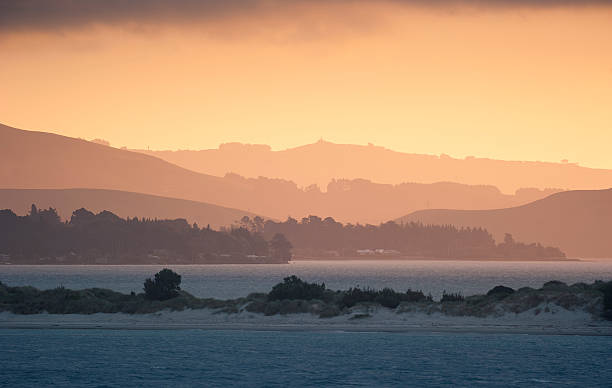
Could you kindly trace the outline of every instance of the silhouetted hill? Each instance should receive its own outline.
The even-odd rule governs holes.
[[[0,185],[4,188],[99,188],[120,190],[202,201],[220,204],[248,189],[238,182],[190,171],[157,158],[137,153],[121,150],[87,141],[43,132],[26,131],[0,125]]]
[[[62,219],[70,219],[73,209],[86,208],[96,213],[107,210],[123,218],[130,217],[166,219],[184,218],[191,224],[195,222],[202,227],[209,225],[215,229],[233,224],[246,215],[252,217],[252,213],[244,211],[193,201],[136,193],[112,190],[96,189],[0,189],[0,209],[12,209],[16,214],[23,215],[30,211],[30,205],[35,204],[41,208],[54,207]]]
[[[504,233],[510,233],[518,240],[528,242],[539,242],[545,245],[557,246],[570,257],[603,257],[612,258],[612,189],[588,191],[571,191],[554,194],[544,199],[525,205],[513,208],[492,210],[426,210],[418,211],[397,220],[403,222],[418,221],[429,224],[451,224],[457,226],[484,227],[498,239],[503,238]]]
[[[473,185],[494,185],[509,194],[523,187],[576,189],[600,189],[609,187],[612,177],[612,170],[586,168],[570,163],[553,163],[497,160],[480,158],[455,159],[446,155],[431,155],[403,153],[372,145],[365,146],[340,144],[321,141],[316,143],[280,151],[272,151],[268,145],[248,145],[237,143],[222,144],[218,149],[194,151],[137,151],[155,156],[192,170],[215,175],[223,175],[229,171],[248,177],[264,176],[291,180],[304,187],[314,183],[323,189],[333,179],[365,179],[380,183],[397,184],[403,182],[433,183],[443,181],[457,182]]]
[[[283,220],[288,216],[299,218],[313,214],[324,214],[343,222],[380,223],[402,214],[426,208],[484,209],[516,206],[543,197],[547,192],[536,190],[523,190],[515,195],[505,195],[494,186],[475,186],[453,183],[418,184],[408,183],[395,185],[374,183],[361,179],[331,181],[324,193],[315,188],[300,189],[294,182],[280,179],[258,178],[244,178],[235,174],[219,177],[193,172],[152,156],[118,149],[83,140],[42,132],[25,131],[0,125],[0,188],[34,188],[41,189],[88,188],[120,190],[202,202],[238,209]],[[249,158],[245,152],[236,154],[236,159]]]

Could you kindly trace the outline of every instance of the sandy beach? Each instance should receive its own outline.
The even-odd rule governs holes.
[[[449,316],[437,313],[431,315],[411,312],[400,313],[384,308],[355,309],[352,313],[330,318],[322,318],[309,314],[298,314],[266,316],[245,311],[231,314],[223,313],[208,309],[177,311],[166,311],[150,314],[107,314],[101,313],[88,315],[74,314],[48,314],[20,315],[6,312],[0,313],[0,328],[57,329],[122,329],[145,330],[181,329],[227,330],[306,331],[388,332],[430,332],[536,334],[561,335],[597,335],[612,336],[612,322],[597,319],[582,311],[569,311],[559,307],[548,305],[550,312],[535,314],[534,309],[520,314],[506,314],[502,316],[482,318]]]

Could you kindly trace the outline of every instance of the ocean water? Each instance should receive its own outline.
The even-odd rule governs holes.
[[[182,265],[168,266],[183,276],[182,289],[200,297],[231,298],[245,296],[252,292],[267,292],[275,284],[281,281],[283,277],[294,274],[308,281],[325,282],[331,289],[346,289],[356,285],[380,288],[388,286],[402,292],[408,288],[419,289],[438,298],[443,291],[458,292],[468,295],[485,292],[499,284],[515,288],[526,286],[539,287],[548,280],[559,280],[570,283],[612,279],[612,260],[564,262],[502,262],[468,261],[406,261],[378,260],[374,261],[300,261],[276,265]],[[164,267],[159,265],[143,266],[63,266],[59,265],[31,266],[3,265],[0,269],[0,281],[10,285],[30,285],[40,288],[52,288],[62,285],[68,288],[77,289],[96,287],[108,288],[123,292],[141,292],[144,279],[151,276]]]
[[[457,387],[612,387],[612,337],[479,334],[283,331],[161,330],[81,330],[47,329],[33,330],[1,329],[0,334],[0,386],[13,387],[64,386],[87,387],[200,386],[205,387]],[[539,286],[545,281],[556,279],[570,283],[612,278],[612,261],[577,262],[375,261],[312,261],[278,265],[252,265],[170,266],[183,276],[182,288],[198,296],[233,298],[257,291],[266,291],[285,276],[295,274],[309,281],[325,282],[329,287],[344,289],[354,285],[417,289],[439,296],[443,289],[469,294],[485,292],[499,283],[513,287]],[[31,285],[41,288],[51,288],[60,285],[72,288],[104,287],[126,292],[140,289],[143,281],[164,266],[0,266],[0,281],[13,285]]]
[[[545,387],[610,387],[612,383],[612,337],[509,335],[309,332],[275,332],[176,330],[145,331],[141,330],[12,330],[0,330],[0,386],[11,387],[65,386],[86,387],[186,387],[191,386],[214,387]]]

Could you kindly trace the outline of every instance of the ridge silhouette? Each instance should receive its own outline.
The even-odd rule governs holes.
[[[422,154],[397,152],[380,146],[368,145],[337,144],[321,140],[315,143],[273,152],[270,146],[235,143],[222,144],[216,149],[193,151],[184,150],[166,151],[134,150],[139,152],[158,157],[191,170],[214,175],[223,175],[230,172],[253,178],[260,176],[290,180],[303,187],[315,184],[324,189],[332,179],[364,179],[379,183],[396,184],[407,182],[432,183],[446,181],[474,185],[490,185],[498,187],[503,193],[513,193],[522,187],[573,189],[599,189],[608,188],[612,179],[612,170],[587,168],[570,163],[533,162],[529,161],[510,161],[470,157],[460,160],[443,154],[439,156]]]
[[[510,233],[518,240],[526,242],[537,242],[558,247],[570,257],[595,258],[612,258],[612,240],[609,235],[612,230],[612,189],[591,191],[581,190],[556,193],[546,198],[519,207],[490,210],[421,210],[397,219],[396,222],[419,222],[437,224],[451,224],[457,227],[484,227],[497,239],[503,238],[504,233]]]
[[[227,174],[222,177],[199,173],[178,166],[153,156],[114,148],[79,139],[42,132],[26,131],[0,125],[0,188],[24,189],[28,188],[45,189],[83,188],[116,190],[196,201],[237,209],[271,218],[284,219],[288,216],[299,218],[312,214],[324,214],[342,222],[381,223],[416,210],[427,208],[483,209],[517,206],[545,196],[552,191],[520,190],[514,195],[503,194],[496,187],[445,182],[431,184],[407,183],[395,185],[374,183],[365,179],[335,180],[329,183],[325,193],[313,187],[302,189],[292,181],[267,178],[245,178],[235,174]]]

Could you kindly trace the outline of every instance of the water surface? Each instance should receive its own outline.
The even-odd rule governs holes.
[[[183,276],[182,288],[199,297],[233,298],[247,295],[251,292],[265,292],[288,275],[295,274],[308,281],[325,282],[328,287],[335,289],[345,289],[357,285],[379,288],[388,287],[403,291],[408,288],[419,289],[436,297],[440,296],[443,290],[462,293],[466,295],[485,292],[495,286],[501,284],[515,288],[524,286],[539,287],[545,282],[553,279],[570,283],[612,279],[612,261],[540,262],[443,261],[406,261],[379,260],[375,261],[300,261],[276,265],[174,265],[168,266]],[[165,266],[158,265],[132,266],[58,265],[32,266],[0,265],[0,281],[12,285],[30,285],[40,288],[53,288],[61,285],[74,289],[101,287],[124,292],[140,292],[145,278],[151,276]]]
[[[499,387],[609,387],[612,380],[612,351],[612,337],[448,334],[277,332],[174,330],[148,331],[110,330],[0,330],[0,386],[14,387],[27,386],[134,387],[150,386],[265,387],[376,387],[409,386],[442,387],[468,386]]]

